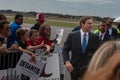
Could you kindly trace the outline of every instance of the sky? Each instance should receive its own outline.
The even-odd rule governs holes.
[[[120,16],[120,0],[0,0],[0,10],[1,10],[5,9],[3,10],[10,9],[16,11],[23,11],[27,12],[32,11],[48,13],[54,13],[65,14],[81,16],[87,15],[92,16],[108,17],[112,17],[115,18],[119,16]]]

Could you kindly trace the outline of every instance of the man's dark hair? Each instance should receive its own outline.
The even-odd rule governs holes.
[[[93,21],[93,18],[89,16],[85,16],[81,18],[80,19],[80,25],[82,28],[81,23],[85,24],[85,23],[88,19],[92,19]]]
[[[29,37],[33,35],[33,33],[39,33],[38,30],[32,29],[31,29],[29,33]]]
[[[16,14],[14,18],[15,20],[19,18],[19,17],[23,17],[24,16],[20,14]]]
[[[106,24],[107,24],[107,21],[103,19],[104,20],[99,21]]]
[[[9,24],[11,23],[7,21],[3,21],[1,22],[0,23],[0,30],[2,30],[4,26],[4,24]]]
[[[18,30],[17,28],[16,35],[18,39],[21,39],[21,36],[24,36],[27,31],[28,33],[28,29],[20,28]]]

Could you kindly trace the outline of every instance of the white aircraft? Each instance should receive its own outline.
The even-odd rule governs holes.
[[[115,25],[120,25],[120,17],[118,17],[113,21]]]

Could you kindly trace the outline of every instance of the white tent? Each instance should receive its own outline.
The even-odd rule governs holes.
[[[118,17],[113,21],[115,25],[120,25],[120,17]]]
[[[115,19],[114,22],[120,22],[120,17],[119,17]]]

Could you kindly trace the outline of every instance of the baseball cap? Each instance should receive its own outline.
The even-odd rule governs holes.
[[[45,20],[44,14],[43,13],[39,13],[36,15],[36,19],[40,19],[38,20],[43,21]]]

